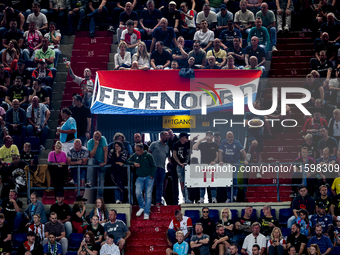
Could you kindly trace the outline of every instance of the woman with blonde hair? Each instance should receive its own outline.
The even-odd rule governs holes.
[[[126,70],[130,69],[131,65],[131,53],[127,51],[126,52],[127,47],[127,43],[125,41],[121,41],[118,46],[120,51],[120,52],[115,54],[114,58],[115,62],[115,70]]]
[[[318,245],[316,244],[311,244],[309,250],[310,248],[309,253],[311,255],[321,255],[321,253]]]
[[[138,50],[137,53],[133,55],[132,60],[133,63],[135,61],[139,63],[138,64],[140,70],[149,70],[150,66],[150,56],[147,50],[146,46],[144,42],[139,42],[137,48],[138,46]]]
[[[267,247],[267,253],[270,255],[283,255],[284,251],[285,250],[287,249],[286,242],[282,235],[281,229],[278,227],[274,227],[271,234],[271,238],[272,239],[268,240]]]
[[[12,39],[11,41],[10,39],[7,49],[3,52],[2,57],[2,61],[5,67],[5,71],[6,69],[11,75],[11,72],[16,70],[17,68],[17,63],[20,57],[20,49],[18,44],[16,40]]]
[[[217,224],[221,224],[224,226],[225,234],[226,235],[230,238],[229,239],[230,241],[233,236],[233,232],[234,224],[232,220],[232,214],[229,208],[223,208],[225,209],[221,210],[221,220],[219,220]]]
[[[104,202],[103,198],[97,198],[95,202],[95,207],[90,213],[89,217],[91,220],[93,216],[96,215],[98,216],[99,220],[99,225],[100,223],[103,227],[107,221],[108,223],[108,211]]]

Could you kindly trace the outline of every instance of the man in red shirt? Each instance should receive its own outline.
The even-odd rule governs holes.
[[[314,108],[313,115],[314,118],[307,119],[303,127],[303,132],[306,133],[311,133],[313,136],[313,142],[317,143],[318,145],[319,140],[322,138],[320,133],[319,131],[321,127],[327,127],[328,125],[327,121],[325,119],[321,118],[321,113],[319,108]]]
[[[172,247],[177,241],[176,238],[176,232],[179,231],[179,230],[183,232],[184,236],[184,240],[188,243],[190,243],[190,240],[192,231],[192,227],[193,227],[191,218],[188,217],[183,215],[180,210],[176,210],[175,212],[175,216],[172,220],[167,231],[167,239],[168,245]]]

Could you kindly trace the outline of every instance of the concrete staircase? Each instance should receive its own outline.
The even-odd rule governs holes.
[[[64,36],[62,40],[61,39],[61,44],[60,49],[62,53],[59,59],[57,70],[57,74],[53,86],[53,90],[51,104],[51,115],[48,124],[50,130],[48,138],[45,144],[45,150],[42,150],[39,155],[39,164],[47,164],[47,158],[50,151],[51,151],[54,144],[54,140],[60,112],[61,103],[63,99],[63,93],[65,88],[65,84],[67,79],[67,74],[68,70],[66,68],[65,64],[63,64],[63,58],[66,57],[69,61],[71,56],[74,42],[75,36]]]

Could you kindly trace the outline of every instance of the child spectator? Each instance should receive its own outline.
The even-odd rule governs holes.
[[[28,164],[30,165],[34,165],[34,161],[35,157],[33,152],[31,150],[31,144],[29,143],[25,143],[23,147],[23,151],[21,155],[22,160]],[[38,164],[37,161],[36,163]]]
[[[340,216],[337,216],[336,221],[335,219],[336,226],[334,226],[334,241],[333,245],[334,247],[339,246],[340,246]]]
[[[38,240],[35,240],[41,243],[42,243],[43,239],[44,241],[45,235],[45,225],[40,222],[41,218],[40,214],[34,214],[33,217],[33,224],[32,224],[28,227],[28,231],[33,231],[36,235],[38,238]]]
[[[175,252],[179,255],[187,255],[188,253],[189,247],[188,243],[184,241],[184,235],[182,231],[177,231],[176,234],[176,238],[178,242],[173,246],[173,250],[172,251],[169,247],[166,251],[166,254],[169,255],[174,253]]]

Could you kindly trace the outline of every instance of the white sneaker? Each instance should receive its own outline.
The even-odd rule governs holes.
[[[149,215],[148,214],[144,214],[144,220],[149,220]]]
[[[230,203],[230,199],[228,199],[224,202],[226,203]]]
[[[143,214],[144,210],[145,209],[139,209],[137,213],[136,214],[137,217],[141,216]]]
[[[212,199],[212,203],[217,203],[217,200],[214,196]]]
[[[249,163],[251,159],[251,154],[249,153],[246,154],[247,160]]]
[[[107,31],[114,32],[115,30],[113,26],[111,24],[108,29],[107,30]]]
[[[116,200],[116,204],[122,204],[120,200]]]
[[[275,51],[278,51],[275,45],[274,47],[273,45],[272,49],[273,53]]]
[[[287,26],[284,27],[284,32],[287,33],[285,32],[289,32],[289,27]]]
[[[278,29],[278,33],[282,33],[283,31],[282,27],[279,27]]]
[[[199,204],[204,203],[204,198],[200,198],[200,200],[198,202]]]
[[[257,173],[256,176],[257,179],[262,179],[262,175],[259,173]]]
[[[237,202],[237,197],[235,196],[233,196],[233,202]]]

